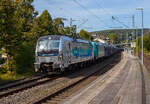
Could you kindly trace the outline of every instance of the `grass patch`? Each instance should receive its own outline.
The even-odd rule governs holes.
[[[6,72],[8,73],[0,73],[0,83],[7,82],[21,78],[25,77],[24,76],[14,73]]]
[[[18,78],[23,77],[21,75],[13,73],[8,73],[10,72],[6,73],[0,73],[0,80],[14,80]]]
[[[150,52],[146,52],[146,55],[150,57]]]
[[[6,73],[0,73],[0,83],[10,82],[11,81],[23,78],[27,77],[31,75],[34,75],[36,73],[31,73],[31,72],[23,74],[19,74],[14,72],[8,72]]]
[[[11,58],[10,62],[12,71],[12,73],[8,70],[8,66],[7,62],[8,63],[6,59],[5,64],[3,64],[3,65],[0,69],[0,83],[3,82],[7,82],[18,79],[30,76],[30,75],[34,75],[35,74],[34,69],[34,59],[35,49],[33,45],[26,42],[22,43],[20,50],[15,52],[15,53]]]

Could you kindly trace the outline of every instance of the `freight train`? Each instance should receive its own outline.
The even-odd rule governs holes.
[[[56,72],[60,71],[62,72],[66,70],[73,69],[79,67],[84,67],[106,57],[108,57],[115,53],[119,50],[117,47],[110,45],[98,42],[92,42],[81,39],[74,39],[71,37],[59,35],[50,35],[46,36],[43,36],[38,39],[36,47],[35,56],[35,61],[34,65],[35,67],[35,71],[46,72],[50,71],[51,72],[56,71]]]

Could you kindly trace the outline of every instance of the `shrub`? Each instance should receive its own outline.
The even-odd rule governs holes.
[[[150,52],[150,32],[147,32],[149,33],[145,34],[143,39],[144,51]],[[141,51],[141,46],[142,48],[141,43],[141,37],[138,37],[138,43],[139,51]]]
[[[33,66],[34,60],[34,53],[35,49],[34,51],[35,48],[31,45],[27,43],[24,43],[22,46],[20,51],[18,52],[17,53],[14,59],[14,65],[16,66],[12,66],[16,69],[16,73],[20,74],[33,73],[34,72],[33,68],[34,64]]]

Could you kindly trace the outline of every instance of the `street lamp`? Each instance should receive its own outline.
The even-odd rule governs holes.
[[[144,35],[143,31],[144,33],[143,28],[144,28],[143,23],[143,8],[136,8],[136,10],[140,10],[142,14],[142,31],[141,32],[142,36],[141,41],[142,39],[142,57],[141,55],[142,59],[142,65],[144,64],[144,60],[143,59],[144,59],[143,52],[143,35]]]

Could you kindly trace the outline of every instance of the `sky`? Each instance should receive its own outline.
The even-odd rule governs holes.
[[[135,9],[138,8],[143,8],[144,10],[144,28],[150,28],[150,1],[148,0],[34,0],[33,4],[35,8],[36,11],[38,11],[39,15],[41,14],[43,10],[48,10],[51,15],[53,19],[59,17],[68,19],[65,22],[64,20],[65,26],[69,26],[70,24],[70,19],[71,17],[74,21],[73,20],[73,25],[77,25],[77,30],[79,31],[82,29],[84,29],[90,32],[93,31],[122,28],[122,29],[127,28],[133,28],[132,23],[132,17],[134,14],[135,18],[135,25],[137,28],[141,28],[141,11]],[[115,17],[115,20],[112,19],[112,16]]]

